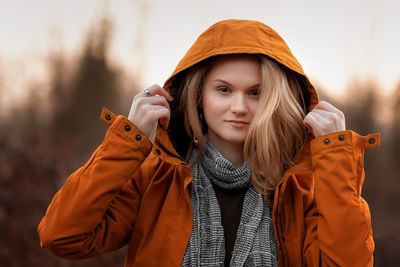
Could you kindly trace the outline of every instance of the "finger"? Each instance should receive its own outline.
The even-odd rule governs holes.
[[[133,102],[131,109],[127,118],[133,120],[133,122],[137,121],[148,120],[152,120],[154,119],[152,114],[155,110],[164,109],[168,111],[169,114],[170,112],[170,108],[167,102],[166,101],[165,97],[157,96],[153,96],[155,97],[147,97],[149,98],[144,97],[137,99]],[[156,121],[160,118],[155,118]]]
[[[341,119],[337,113],[330,111],[329,111],[322,109],[313,109],[310,113],[318,114],[318,118],[322,117],[323,118],[333,121],[336,121]]]
[[[310,130],[310,132],[314,134],[315,137],[314,128],[317,128],[318,122],[311,112],[307,114],[303,121],[304,125]]]
[[[170,118],[170,114],[169,110],[168,110],[163,107],[158,109],[157,109],[152,112],[152,114],[155,121],[156,119],[165,130],[168,126]]]
[[[332,113],[322,110],[313,110],[313,111],[309,113],[315,120],[318,124],[329,123],[335,115]]]
[[[140,100],[142,100],[144,105],[154,105],[163,106],[170,110],[170,106],[167,101],[165,97],[164,96],[160,96],[156,95],[158,96],[147,97]]]
[[[167,121],[169,121],[170,113],[170,111],[166,108],[162,106],[150,106],[146,109],[142,111],[144,112],[138,114],[140,119],[137,120],[141,122],[140,124],[144,125],[146,124],[153,125],[163,119],[167,119]]]
[[[170,107],[167,101],[164,96],[152,96],[150,97],[143,97],[135,98],[133,101],[130,113],[129,117],[130,116],[134,114],[132,113],[144,111],[152,106],[162,106],[170,110]]]
[[[344,130],[345,128],[345,120],[344,115],[342,118],[341,114],[339,114],[335,112],[328,111],[320,109],[316,109],[311,112],[315,114],[316,114],[316,118],[322,121],[328,125],[333,125],[334,127],[334,129],[340,130]]]
[[[315,108],[321,110],[323,110],[335,113],[336,114],[341,118],[344,118],[344,116],[343,112],[328,102],[322,100],[317,104]]]
[[[314,137],[318,137],[322,135],[326,132],[327,132],[326,126],[329,125],[325,118],[314,112],[310,112],[306,117],[304,121],[305,126],[306,125],[310,125],[308,126],[311,127]]]
[[[308,114],[307,115],[307,120],[304,122],[311,126],[315,137],[319,137],[319,136],[331,133],[340,131],[345,130],[345,126],[342,123],[343,120],[338,119],[338,120],[327,117],[326,114],[322,115],[319,113],[327,113],[332,116],[339,117],[335,114],[330,112],[319,110],[314,110]]]
[[[144,116],[151,115],[154,111],[163,110],[167,110],[169,114],[170,113],[170,109],[162,105],[147,105],[146,104],[139,114],[142,114]]]
[[[159,87],[157,87],[155,91],[155,94],[162,96],[164,96],[168,101],[172,101],[173,99],[171,95],[163,88]]]
[[[153,106],[155,109],[150,112],[147,113],[145,117],[143,117],[144,121],[147,123],[143,124],[143,129],[147,130],[144,133],[152,140],[153,140],[158,122],[163,128],[167,127],[167,124],[169,121],[170,114],[169,110],[164,107],[158,106],[159,107]],[[165,120],[167,123],[164,123]]]
[[[147,88],[148,91],[151,96],[160,95],[160,96],[164,96],[168,101],[172,101],[173,99],[170,95],[165,89],[160,87],[159,85],[155,84]],[[144,91],[140,93],[141,96],[145,96],[147,97],[150,95],[146,94]]]

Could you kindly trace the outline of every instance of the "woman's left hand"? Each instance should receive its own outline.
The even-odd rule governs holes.
[[[313,109],[313,110],[308,113],[303,121],[307,128],[312,131],[313,135],[316,137],[335,132],[342,131],[346,129],[345,124],[345,117],[342,111],[341,111],[329,103],[325,101],[320,101]]]

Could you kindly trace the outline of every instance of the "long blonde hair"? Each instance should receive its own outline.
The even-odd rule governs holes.
[[[252,181],[254,188],[265,196],[269,196],[274,190],[286,169],[294,163],[293,159],[305,142],[306,130],[302,122],[305,115],[305,108],[303,94],[295,73],[289,70],[285,70],[275,62],[263,56],[258,56],[260,60],[261,84],[260,93],[257,111],[249,128],[244,146],[244,157],[252,172]],[[186,132],[192,139],[186,155],[187,160],[190,155],[194,145],[197,146],[198,156],[196,160],[200,160],[205,150],[205,140],[204,135],[207,130],[207,126],[201,116],[199,106],[201,102],[202,90],[205,79],[211,65],[210,59],[197,65],[188,70],[181,85],[181,106],[184,112],[184,123]],[[194,144],[193,139],[196,139],[196,144]]]
[[[256,190],[266,196],[271,194],[281,179],[285,170],[294,164],[294,157],[304,145],[306,136],[306,129],[303,123],[306,109],[302,90],[294,73],[288,70],[285,70],[276,63],[266,58],[262,58],[260,63],[261,79],[261,88],[257,110],[248,131],[244,147],[244,156],[252,172],[252,182]]]

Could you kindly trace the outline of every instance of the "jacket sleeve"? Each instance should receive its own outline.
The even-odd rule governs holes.
[[[364,149],[379,145],[380,134],[373,134],[363,137],[352,131],[343,131],[319,137],[311,141],[311,148],[312,170],[315,184],[313,206],[308,212],[305,219],[306,227],[306,235],[304,247],[304,260],[306,266],[373,266],[373,259],[374,243],[372,233],[370,212],[367,204],[361,196],[361,191],[364,180]]]
[[[116,117],[110,112],[104,109],[102,115],[110,126],[102,143],[95,151],[86,164],[72,174],[54,197],[38,227],[41,245],[57,256],[72,259],[91,257],[120,247],[128,243],[142,195],[148,184],[147,178],[142,176],[140,167],[151,151],[152,143],[129,120],[121,116]]]

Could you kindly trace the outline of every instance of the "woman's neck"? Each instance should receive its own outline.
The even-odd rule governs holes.
[[[220,153],[236,167],[237,167],[243,164],[244,160],[243,153],[243,145],[242,143],[222,142],[213,138],[211,137],[213,136],[209,136],[209,140]]]

